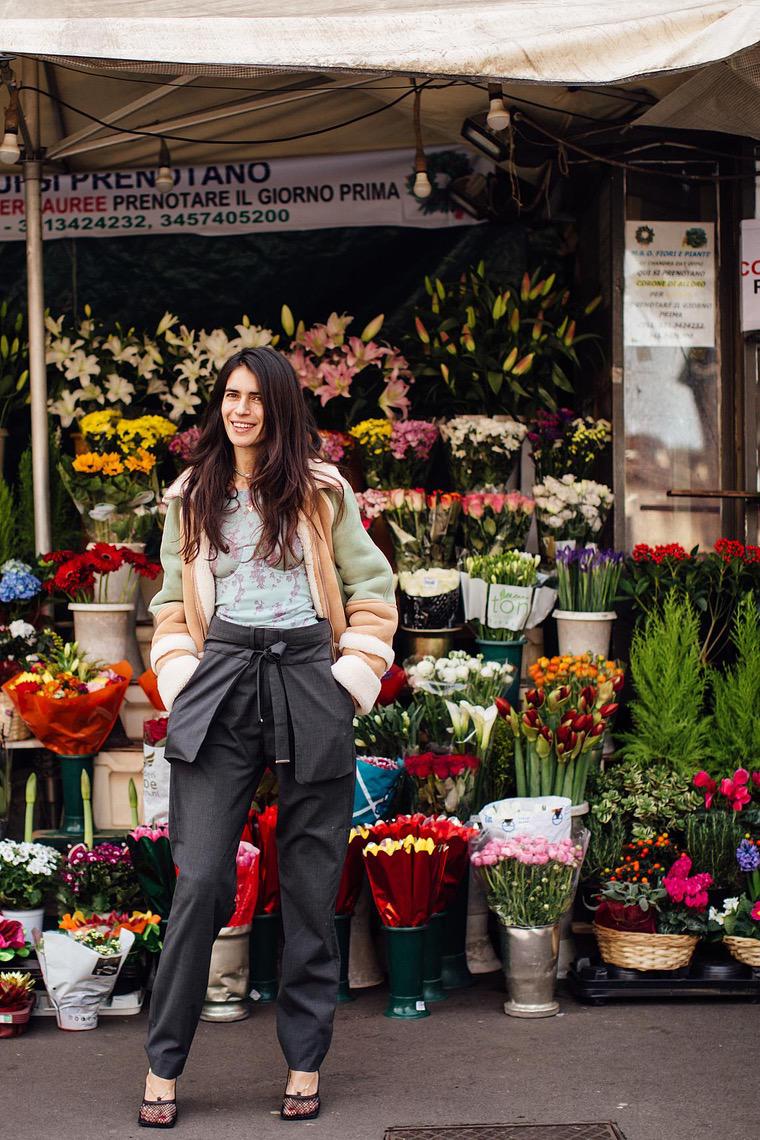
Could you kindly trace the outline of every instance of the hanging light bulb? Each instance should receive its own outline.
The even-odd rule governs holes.
[[[488,90],[489,94],[489,109],[486,119],[488,127],[493,131],[503,131],[509,127],[511,119],[510,113],[504,103],[503,94],[500,84],[489,84]]]
[[[423,154],[416,159],[416,174],[413,189],[413,195],[420,200],[428,198],[432,192],[432,186],[428,176],[425,158]]]
[[[19,122],[18,117],[18,91],[14,88],[11,92],[10,102],[5,112],[4,134],[0,148],[0,163],[7,165],[15,164],[19,160],[20,152],[18,141]]]
[[[421,89],[417,88],[415,83],[413,118],[414,122],[416,151],[415,158],[415,167],[416,173],[413,188],[413,194],[418,200],[423,200],[429,197],[432,192],[432,188],[427,171],[427,163],[422,141],[421,124]]]
[[[170,191],[174,188],[174,175],[171,165],[171,159],[168,147],[163,137],[160,144],[159,159],[159,167],[155,183],[156,189],[160,191],[162,194]]]

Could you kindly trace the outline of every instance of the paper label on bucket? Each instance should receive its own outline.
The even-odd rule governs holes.
[[[531,612],[533,588],[499,584],[490,584],[488,592],[488,601],[486,619],[486,625],[491,628],[519,631],[525,627]]]
[[[426,1004],[424,1000],[417,1000],[416,1003],[416,1011],[423,1012],[426,1008]]]

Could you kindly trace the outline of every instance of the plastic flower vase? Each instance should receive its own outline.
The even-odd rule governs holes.
[[[443,912],[431,916],[426,932],[424,943],[423,989],[425,1003],[432,1003],[447,999],[447,995],[443,987],[442,974],[442,962],[446,920],[445,913]]]
[[[384,926],[386,941],[389,976],[389,999],[384,1015],[389,1018],[404,1019],[418,1019],[429,1016],[424,997],[423,975],[425,940],[428,925],[411,927],[396,927]]]
[[[354,995],[350,992],[348,979],[349,965],[350,936],[352,914],[335,914],[335,926],[340,958],[340,969],[337,1002],[344,1003],[356,1000]]]
[[[509,685],[503,690],[502,695],[514,707],[519,707],[519,691],[522,666],[523,649],[528,640],[521,635],[511,640],[498,640],[476,639],[477,651],[483,654],[486,661],[494,661],[500,663],[506,662],[514,667],[514,673],[513,678]]]
[[[251,994],[258,1003],[269,1003],[276,1000],[278,989],[277,962],[281,917],[279,911],[269,914],[258,914],[253,917],[250,945],[250,976]]]
[[[205,1021],[215,1021],[230,1022],[244,1019],[250,1016],[249,989],[249,944],[251,924],[223,927],[213,944],[209,972],[209,978],[200,1018]]]
[[[445,990],[458,989],[473,985],[475,980],[467,967],[466,954],[466,936],[469,884],[469,874],[465,874],[460,882],[454,901],[445,913],[442,966],[442,982]]]
[[[82,771],[87,771],[91,788],[93,783],[93,768],[95,752],[86,754],[76,755],[59,754],[63,799],[63,809],[61,829],[64,834],[76,840],[81,840],[84,832],[84,808],[81,791],[81,781]]]
[[[602,656],[606,659],[609,655],[613,623],[618,615],[613,611],[594,612],[566,611],[555,609],[552,616],[556,619],[560,655],[580,655],[590,650],[595,656]]]
[[[28,1026],[34,1004],[34,998],[21,1005],[11,1008],[0,1008],[0,1038],[16,1037],[22,1034]]]

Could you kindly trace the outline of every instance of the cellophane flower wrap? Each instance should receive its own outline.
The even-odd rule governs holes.
[[[37,944],[37,954],[48,994],[55,1008],[59,1028],[73,1030],[91,1029],[97,1027],[99,1006],[111,996],[117,978],[134,943],[135,935],[123,926],[117,937],[113,938],[103,932],[91,929],[68,932],[46,932]]]
[[[167,824],[140,825],[126,837],[126,845],[131,858],[131,864],[142,894],[149,905],[164,921],[168,919],[176,883],[176,873]]]
[[[364,875],[364,866],[363,851],[371,836],[370,830],[366,826],[352,827],[349,837],[346,854],[335,906],[335,914],[340,915],[350,915],[354,912],[362,886]]]
[[[467,816],[472,808],[472,804],[475,776],[481,762],[478,756],[470,754],[446,754],[428,752],[405,757],[405,770],[414,783],[415,790],[414,799],[416,808],[432,815],[460,815]]]
[[[540,556],[511,549],[501,554],[474,555],[465,558],[465,572],[461,575],[465,617],[475,632],[476,637],[491,640],[512,640],[529,623],[533,611],[534,592],[537,585]]]
[[[256,907],[259,890],[259,872],[258,863],[260,852],[254,845],[246,841],[240,841],[236,858],[236,895],[234,912],[226,925],[232,927],[247,925],[251,923]]]
[[[487,890],[488,905],[504,925],[526,928],[546,926],[558,923],[572,903],[578,873],[583,860],[583,848],[568,838],[553,843],[542,836],[515,835],[501,839],[479,836],[471,842],[470,858],[473,865],[479,869]]]
[[[447,848],[430,838],[417,838],[408,834],[404,839],[385,838],[378,843],[370,842],[363,849],[368,878],[377,909],[383,924],[392,927],[413,927],[425,925],[434,911],[444,873]]]
[[[278,811],[277,804],[272,804],[253,816],[251,821],[252,831],[259,854],[258,864],[259,870],[259,887],[256,908],[256,914],[272,914],[280,911],[280,890],[276,838]]]
[[[432,450],[439,436],[438,428],[435,423],[423,420],[392,420],[376,418],[364,420],[349,429],[349,434],[361,450],[363,468],[368,487],[375,488],[394,486],[412,487],[425,483],[429,468]]]
[[[432,914],[440,913],[451,905],[460,882],[469,864],[469,841],[477,835],[477,829],[463,825],[457,818],[426,816],[419,812],[405,815],[400,815],[389,821],[380,821],[367,830],[371,842],[380,843],[385,840],[402,841],[409,837],[432,840],[436,846],[447,846],[444,870],[433,905]]]
[[[522,550],[525,544],[535,508],[534,500],[516,491],[506,492],[476,492],[463,494],[461,504],[462,543],[468,554],[499,554],[509,550]]]
[[[361,512],[369,517],[384,516],[390,528],[397,570],[410,571],[432,567],[449,568],[454,560],[454,547],[460,512],[461,496],[457,493],[436,491],[428,494],[421,488],[394,487],[390,489],[363,493],[359,499]]]
[[[513,420],[498,420],[490,417],[461,415],[443,422],[440,427],[440,433],[448,449],[453,486],[462,491],[500,490],[504,488],[510,476],[527,430],[526,426]]]
[[[147,718],[143,723],[143,810],[146,823],[154,825],[163,824],[168,821],[171,766],[165,757],[165,750],[168,727],[168,715]]]
[[[482,654],[472,656],[461,650],[455,650],[440,659],[430,655],[406,659],[404,666],[413,696],[412,710],[418,730],[410,739],[402,754],[409,755],[416,751],[415,744],[419,735],[423,747],[433,745],[442,751],[457,752],[453,745],[456,732],[451,705],[456,707],[462,728],[461,739],[468,735],[468,714],[460,707],[464,701],[473,707],[488,709],[513,677],[513,667],[505,662],[486,661]]]
[[[15,620],[6,625],[0,623],[0,685],[11,678],[28,669],[53,650],[57,644],[63,644],[51,628],[39,630],[29,622],[22,620]]]
[[[60,755],[82,755],[99,751],[114,726],[132,674],[132,669],[127,660],[103,667],[89,661],[80,654],[75,643],[70,643],[55,653],[33,665],[30,670],[17,674],[2,686],[22,718],[43,746]]]

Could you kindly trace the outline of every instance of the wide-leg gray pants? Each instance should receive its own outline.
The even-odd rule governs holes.
[[[216,710],[193,762],[172,762],[169,826],[173,855],[179,874],[151,1000],[147,1053],[153,1073],[166,1079],[176,1078],[183,1070],[205,997],[213,941],[233,913],[236,884],[235,856],[245,819],[265,766],[277,760],[270,680],[276,666],[267,660],[264,668],[255,651]],[[288,1067],[302,1071],[317,1071],[330,1045],[340,965],[334,923],[334,909],[352,816],[354,771],[325,780],[299,781],[295,758],[274,767],[280,781],[277,837],[282,915],[285,941],[277,1013],[277,1033]],[[332,691],[328,660],[322,683],[294,687],[300,693],[295,737],[302,736],[301,726],[311,724],[314,756],[324,739],[334,739],[336,717],[351,718],[350,705]],[[250,630],[251,645],[271,645],[274,637],[303,643],[305,630]],[[182,695],[182,723],[192,720],[193,678]],[[289,662],[287,650],[282,659],[294,677],[299,668],[296,644]],[[215,622],[210,632],[219,636],[229,624]],[[311,708],[303,708],[304,692],[312,691]],[[173,721],[170,717],[167,753],[171,753]],[[295,741],[298,754],[304,753],[304,738]],[[316,669],[314,662],[303,666],[304,671]]]

